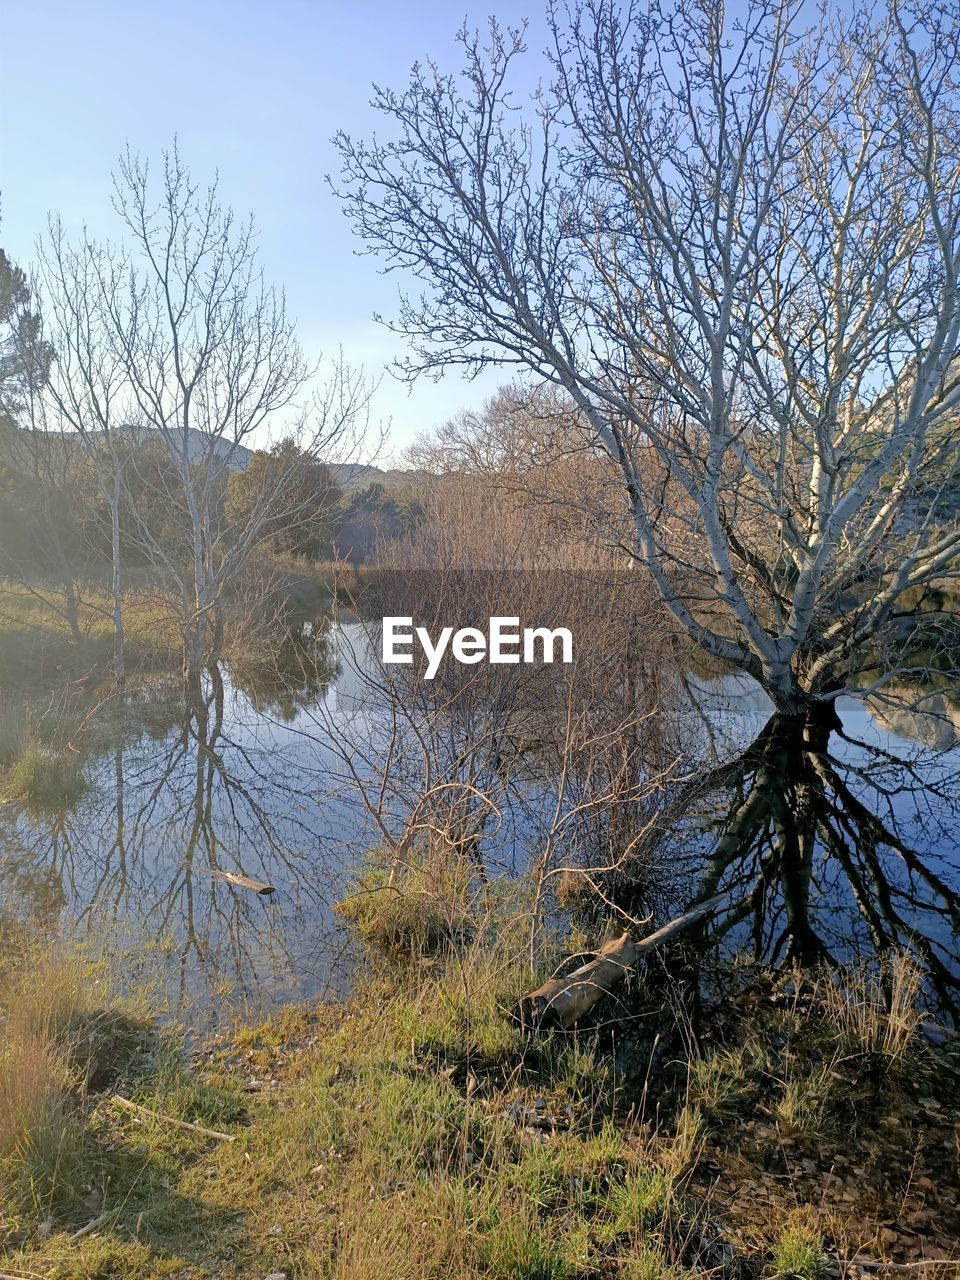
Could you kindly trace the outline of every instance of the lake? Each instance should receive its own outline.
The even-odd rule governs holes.
[[[73,805],[31,813],[10,802],[0,806],[0,904],[4,916],[77,932],[123,952],[129,973],[154,976],[170,1014],[213,1026],[235,1011],[267,1011],[281,1002],[337,995],[347,990],[358,957],[333,909],[390,811],[369,802],[388,717],[360,623],[322,624],[298,635],[295,660],[261,670],[220,667],[208,674],[202,707],[186,709],[178,680],[158,678],[99,709],[84,754],[85,789]],[[730,898],[703,943],[779,961],[840,960],[906,945],[923,960],[933,994],[948,1012],[957,998],[960,918],[960,699],[947,691],[884,690],[883,700],[844,696],[816,727],[777,722],[764,695],[743,676],[686,673],[667,706],[686,760],[699,762],[671,787],[675,805],[645,874],[630,888],[630,910],[662,918],[713,892]],[[484,856],[495,875],[529,867],[538,834],[528,814],[550,787],[531,769],[510,807],[501,803],[494,828],[485,833]],[[213,873],[239,873],[274,887],[269,898],[236,886]],[[409,759],[406,785],[415,787],[417,764]]]

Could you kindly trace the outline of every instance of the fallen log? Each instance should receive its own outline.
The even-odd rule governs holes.
[[[702,902],[642,940],[634,940],[628,931],[604,943],[592,959],[568,975],[551,979],[521,1000],[521,1017],[526,1025],[539,1026],[546,1022],[558,1022],[565,1030],[576,1024],[600,998],[621,981],[639,958],[667,942],[713,912],[727,900],[727,894],[720,894]]]
[[[255,880],[243,874],[199,866],[185,861],[182,865],[190,869],[241,888],[254,892],[262,896],[272,895],[276,888],[268,883]]]

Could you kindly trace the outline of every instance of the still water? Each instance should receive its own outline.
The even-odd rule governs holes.
[[[0,912],[5,916],[78,932],[123,950],[131,970],[155,976],[172,1016],[189,1009],[191,1020],[215,1023],[234,1010],[263,1011],[283,1002],[344,992],[357,960],[333,908],[365,852],[377,842],[382,815],[370,803],[370,746],[387,712],[379,703],[360,624],[318,629],[313,641],[323,660],[266,671],[217,669],[208,675],[203,706],[186,711],[176,680],[145,685],[101,710],[84,765],[85,790],[73,806],[38,813],[0,804]],[[696,786],[679,784],[654,857],[655,874],[639,907],[662,917],[719,891],[730,898],[711,930],[710,943],[778,960],[841,960],[893,946],[907,946],[923,960],[935,996],[947,1010],[957,1001],[960,924],[960,694],[886,689],[882,701],[846,697],[816,726],[777,722],[763,694],[741,676],[706,677],[686,674],[666,712],[678,727],[687,758],[699,760]],[[520,805],[515,819],[498,823],[491,845],[500,872],[523,868],[535,854],[535,837]],[[264,897],[219,878],[226,870],[274,887]]]

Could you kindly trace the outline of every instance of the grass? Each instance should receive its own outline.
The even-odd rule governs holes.
[[[882,1055],[889,1069],[897,1068],[903,1061],[918,1032],[921,1020],[918,1004],[922,978],[921,970],[906,952],[896,951],[884,956],[876,973],[856,971],[843,981],[821,981],[816,988],[816,997],[822,1005],[825,1018],[845,1045],[863,1052]]]
[[[770,1110],[782,1132],[792,1138],[814,1139],[824,1135],[828,1127],[829,1115],[828,1109],[830,1094],[832,1070],[828,1067],[805,1072],[796,1078],[789,1078],[783,1081],[781,1090]]]
[[[69,1233],[94,1211],[48,1190],[24,1207],[19,1223],[28,1240],[16,1243],[4,1265],[48,1272],[57,1265],[75,1274],[162,1276],[174,1257],[200,1275],[262,1275],[273,1269],[338,1280],[380,1273],[391,1276],[574,1280],[613,1246],[637,1250],[680,1193],[669,1143],[662,1166],[648,1148],[625,1139],[596,1099],[608,1070],[588,1048],[550,1042],[531,1055],[510,1032],[492,1035],[493,1008],[529,978],[523,965],[510,975],[474,957],[465,984],[463,956],[449,953],[437,964],[426,990],[413,972],[383,975],[344,1008],[286,1011],[264,1026],[241,1028],[208,1052],[198,1070],[189,1071],[178,1056],[160,1052],[149,1072],[123,1065],[119,1075],[125,1095],[163,1113],[237,1133],[237,1143],[217,1143],[174,1129],[162,1120],[137,1121],[109,1107],[108,1094],[88,1090],[80,1106],[66,1097],[67,1057],[55,1057],[49,1082],[23,1058],[39,1092],[70,1110],[74,1128],[67,1134],[56,1111],[30,1122],[21,1108],[16,1123],[48,1144],[46,1185],[56,1182],[59,1159],[71,1185],[101,1187],[97,1212],[116,1211],[108,1239],[70,1241]],[[73,982],[76,972],[60,959],[37,997],[17,1005],[18,1026],[67,1055],[84,1005]],[[484,980],[493,984],[482,1018],[466,1017],[464,992]],[[277,1082],[264,1096],[242,1089],[247,1075]],[[555,1132],[526,1123],[527,1114],[564,1122]],[[425,1017],[429,1034],[409,1034]],[[21,1159],[21,1178],[32,1177]]]
[[[36,743],[30,743],[0,778],[0,784],[6,799],[19,803],[29,811],[70,808],[79,800],[87,786],[76,758],[68,754],[55,752]]]
[[[62,612],[63,598],[55,588],[0,578],[0,688],[46,688],[79,679],[110,673],[113,657],[112,597],[101,581],[78,584],[78,620],[80,639],[77,643]],[[250,570],[251,580],[234,583],[238,598],[228,600],[224,657],[247,660],[263,637],[257,634],[263,608],[262,593],[258,592],[257,625],[251,626],[250,607],[243,594],[254,584],[269,582],[274,602],[268,607],[269,621],[297,622],[314,618],[328,607],[332,599],[330,567],[268,556],[267,561]],[[178,663],[182,645],[178,603],[145,579],[125,592],[123,599],[125,657],[128,677],[138,672],[148,673]],[[0,729],[0,760],[5,747]]]
[[[704,1114],[715,1120],[728,1119],[738,1114],[749,1099],[752,1091],[749,1052],[744,1046],[738,1045],[728,1049],[722,1049],[703,1057],[696,1057],[691,1061],[689,1071],[689,1093]]]
[[[67,1054],[59,1045],[44,1036],[8,1033],[0,1050],[0,1191],[7,1214],[33,1214],[40,1222],[69,1203],[69,1187],[76,1183],[89,1164],[84,1128],[72,1105],[70,1093],[71,1075]]]
[[[112,602],[106,590],[98,584],[84,585],[78,612],[81,642],[75,644],[66,620],[59,612],[57,593],[40,585],[30,588],[13,581],[0,579],[0,684],[8,687],[46,685],[109,669],[113,655]],[[127,664],[130,669],[147,668],[168,660],[178,651],[179,639],[174,612],[169,603],[153,592],[131,591],[124,596],[124,624]]]
[[[33,737],[33,728],[28,708],[22,695],[14,694],[10,689],[0,688],[0,773],[15,762],[30,745]]]
[[[59,945],[41,949],[28,942],[19,946],[0,974],[0,1005],[3,1033],[0,1043],[0,1192],[8,1214],[44,1223],[75,1211],[103,1171],[84,1113],[87,1090],[112,1079],[120,1063],[128,1059],[143,1043],[143,1024],[130,1018],[118,1004],[101,970],[74,948]]]
[[[773,1009],[764,1008],[762,1027],[744,1018],[727,1030],[731,1043],[717,1044],[691,1061],[688,1073],[688,1096],[714,1124],[724,1125],[757,1108],[773,1119],[784,1137],[813,1140],[855,1125],[857,1114],[867,1101],[896,1103],[904,1097],[903,1084],[917,1069],[916,1049],[922,1017],[919,1006],[921,970],[907,953],[897,952],[884,957],[874,971],[863,968],[805,974],[797,971],[785,978]]]
[[[679,1269],[670,1266],[663,1253],[655,1247],[643,1246],[637,1252],[627,1254],[621,1259],[618,1274],[621,1280],[673,1280],[680,1275]]]
[[[650,1061],[666,1023],[627,1049],[601,1023],[576,1035],[523,1036],[510,1016],[518,994],[544,975],[531,973],[523,947],[497,945],[511,935],[502,899],[473,896],[468,928],[403,963],[373,964],[348,1002],[337,1006],[283,1009],[262,1025],[239,1025],[188,1061],[172,1032],[147,1037],[141,1023],[124,1021],[103,972],[63,947],[32,956],[2,980],[8,1070],[3,1072],[4,1201],[17,1204],[0,1271],[58,1277],[240,1279],[282,1271],[295,1278],[425,1280],[682,1280],[700,1273],[817,1279],[840,1246],[854,1253],[815,1194],[804,1201],[797,1176],[789,1169],[779,1202],[765,1202],[762,1224],[742,1232],[731,1214],[789,1145],[788,1122],[802,1137],[804,1160],[819,1141],[800,1120],[806,1083],[822,1078],[824,1117],[858,1102],[863,1149],[909,1077],[928,1071],[916,1040],[899,1037],[908,1009],[873,1011],[869,1043],[897,1047],[898,1059],[883,1058],[886,1084],[872,1103],[863,1090],[853,1030],[825,975],[803,980],[716,1029],[721,1042],[690,1066],[669,1052],[651,1073]],[[737,1195],[714,1203],[699,1181],[704,1163],[711,1185],[731,1160]],[[187,1120],[236,1136],[228,1143],[176,1129],[163,1116]],[[158,1113],[139,1120],[110,1104],[114,1090]],[[884,983],[848,974],[843,981],[869,1003]],[[758,1117],[769,1116],[770,1147],[756,1147]],[[104,1213],[103,1226],[77,1240],[71,1233]],[[717,1254],[717,1219],[732,1245]]]
[[[826,1274],[826,1269],[822,1236],[810,1220],[809,1215],[800,1214],[781,1230],[772,1246],[772,1261],[768,1271],[772,1276],[788,1278],[792,1280],[817,1280]]]
[[[429,848],[394,857],[375,850],[356,876],[347,896],[337,906],[338,913],[351,924],[364,942],[384,950],[420,954],[435,952],[467,928],[471,913],[472,874],[465,857],[452,855],[448,848]]]

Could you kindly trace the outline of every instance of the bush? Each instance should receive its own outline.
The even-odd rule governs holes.
[[[77,763],[68,756],[50,751],[35,744],[30,744],[7,771],[4,780],[4,788],[9,798],[29,809],[69,808],[79,800],[87,786]]]
[[[470,917],[471,877],[466,858],[445,847],[425,852],[413,851],[403,860],[388,861],[381,854],[372,854],[355,879],[349,894],[336,908],[337,912],[352,925],[365,943],[387,950],[416,954],[433,954],[466,931]]]

